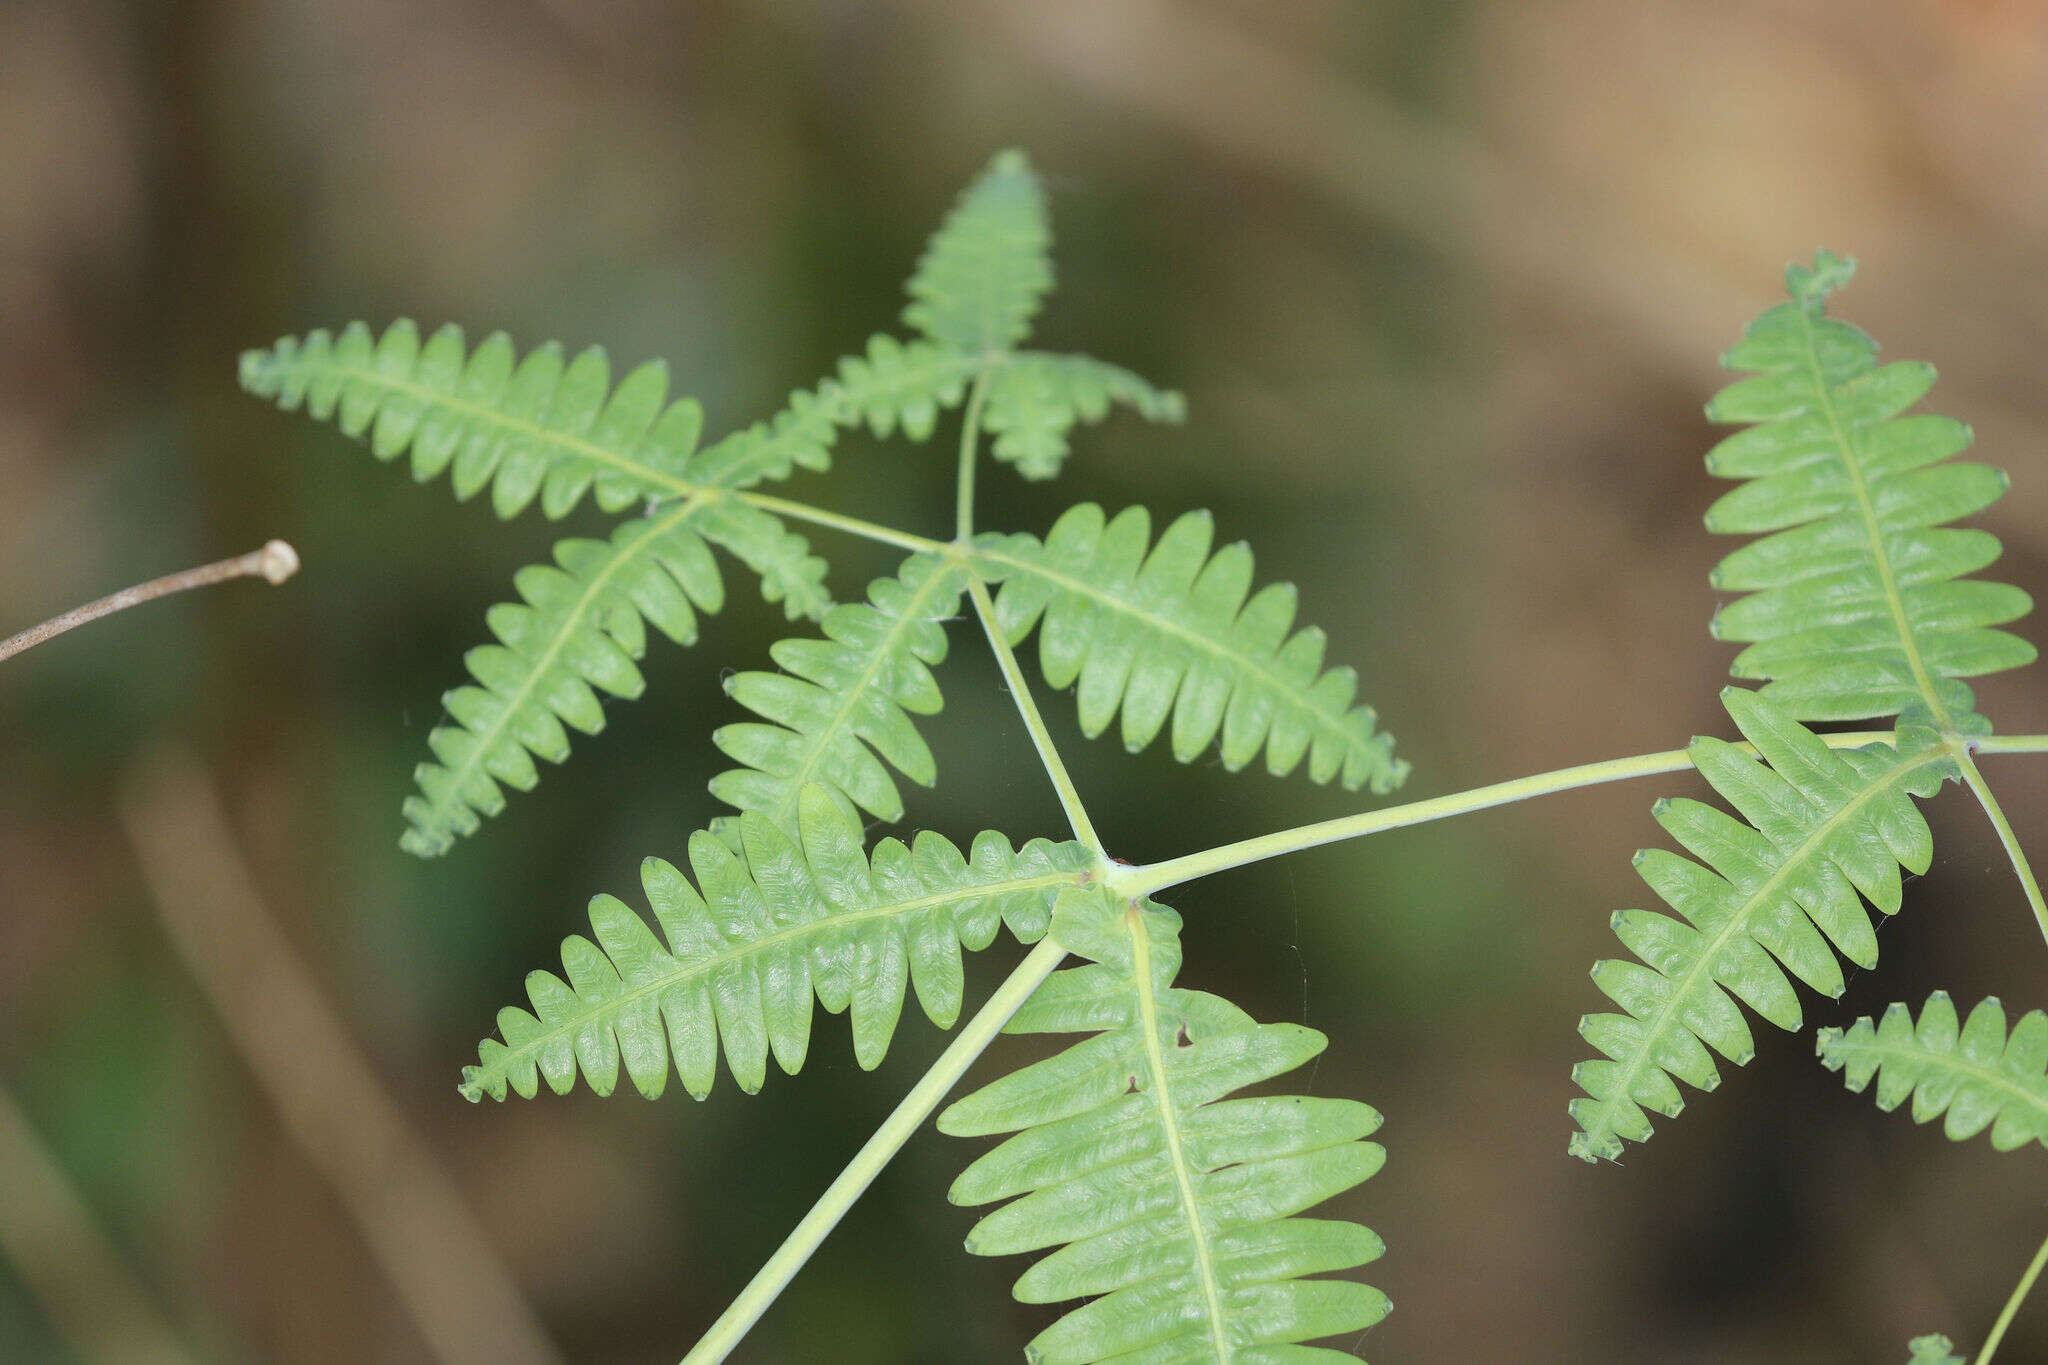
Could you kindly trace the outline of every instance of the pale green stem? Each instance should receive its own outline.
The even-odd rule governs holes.
[[[2048,735],[2031,734],[2029,735],[1991,736],[1970,740],[1970,746],[1976,754],[2048,753]]]
[[[2048,1262],[2048,1240],[2044,1240],[2004,1306],[1973,1365],[1990,1365],[1997,1349],[2014,1317]]]
[[[1110,879],[1120,894],[1140,898],[1178,884],[1243,865],[1326,844],[1428,822],[1576,788],[1686,769],[1692,765],[1687,750],[1679,749],[1575,766],[1412,803],[1377,809],[1255,837],[1162,862],[1119,870]],[[1855,747],[1892,740],[1891,732],[1856,732],[1819,736],[1829,747]],[[1754,755],[1753,746],[1741,744],[1734,747]]]
[[[1001,628],[984,582],[977,576],[969,576],[968,589],[1007,684],[1047,774],[1056,791],[1076,838],[1101,858],[1104,848],[1029,690],[1028,678]]]
[[[976,379],[967,402],[961,430],[956,507],[956,540],[964,546],[970,541],[973,533],[976,457],[981,415],[989,373],[985,369]]]
[[[854,536],[916,552],[944,553],[946,543],[860,519],[831,512],[798,501],[752,492],[742,491],[729,494],[741,501],[788,518],[837,530]],[[704,490],[715,493],[723,490]]]
[[[1949,747],[1957,762],[1964,780],[1975,795],[1996,830],[2025,893],[2044,940],[2048,940],[2048,903],[2044,903],[2042,890],[2009,821],[1974,761],[1968,742],[1951,739]]]
[[[738,1297],[686,1357],[682,1365],[711,1365],[724,1360],[887,1164],[916,1131],[1031,994],[1060,965],[1066,951],[1048,935],[1025,958],[864,1145]]]

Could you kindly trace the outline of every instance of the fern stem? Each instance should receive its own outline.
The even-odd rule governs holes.
[[[1028,679],[1001,628],[985,584],[978,574],[970,573],[967,587],[1010,691],[1077,839],[1100,857],[1104,848],[1031,694]]]
[[[1975,754],[2019,754],[2048,752],[2048,735],[2032,734],[2026,735],[1987,736],[1971,740],[1971,748]]]
[[[1949,747],[1959,767],[1964,780],[1978,800],[1996,830],[2025,893],[2030,907],[2044,938],[2048,940],[2048,903],[2044,903],[2042,890],[2013,829],[2001,806],[1974,761],[1968,742],[1951,737]]]
[[[965,408],[959,444],[958,477],[956,504],[956,541],[963,545],[970,542],[973,534],[976,458],[981,416],[990,371],[984,368],[975,380]]]
[[[1576,788],[1688,769],[1693,765],[1685,748],[1575,766],[1406,804],[1373,810],[1263,835],[1157,863],[1120,870],[1111,878],[1119,893],[1134,897],[1148,896],[1166,888],[1240,866],[1321,845],[1456,816]],[[1852,732],[1819,736],[1831,748],[1851,748],[1893,740],[1890,732]],[[2043,749],[2048,751],[2048,736],[2029,736]],[[1753,745],[1733,746],[1754,756]]]
[[[729,492],[740,501],[791,519],[825,527],[861,538],[909,550],[943,554],[947,548],[946,543],[857,518],[827,511],[802,502],[748,491]],[[714,494],[727,491],[706,487],[696,491]]]
[[[1995,1353],[2014,1317],[2048,1262],[2048,1240],[2044,1240],[2009,1297],[1986,1339],[1983,1347],[1975,1360],[1974,1365],[1991,1365]]]
[[[1021,1006],[1064,959],[1066,950],[1048,935],[1021,962],[863,1146],[766,1263],[686,1357],[682,1365],[713,1365],[723,1362],[858,1199]]]
[[[91,621],[163,596],[245,577],[261,577],[274,585],[283,583],[299,569],[299,558],[291,546],[282,540],[271,540],[256,551],[149,580],[93,601],[0,641],[0,661]]]

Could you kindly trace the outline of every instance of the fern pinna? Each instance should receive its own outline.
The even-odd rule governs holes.
[[[694,835],[687,850],[695,882],[659,857],[645,860],[641,882],[667,946],[625,902],[601,895],[589,907],[594,941],[573,936],[563,946],[564,979],[539,971],[527,979],[532,1012],[507,1007],[498,1018],[502,1040],[487,1040],[463,1081],[465,1097],[504,1099],[508,1089],[531,1099],[543,1078],[557,1094],[568,1091],[579,1074],[598,1095],[612,1092],[622,1063],[635,1089],[650,1099],[662,1094],[672,1065],[696,1099],[710,1094],[721,1045],[736,1083],[749,1094],[762,1088],[769,1053],[792,1075],[806,1058],[814,997],[831,1013],[850,1011],[856,1058],[870,1070],[885,1056],[910,984],[931,1021],[947,1028],[958,1018],[964,985],[961,949],[982,950],[1004,925],[1022,943],[1045,935],[1060,890],[1084,883],[1093,859],[1081,845],[1036,840],[1015,851],[1000,835],[984,832],[965,855],[938,834],[921,832],[910,846],[889,838],[864,853],[861,825],[816,783],[801,792],[792,836],[773,818],[751,811],[738,818],[736,850],[707,832]]]
[[[1390,1310],[1385,1295],[1361,1283],[1304,1277],[1361,1266],[1382,1254],[1381,1239],[1358,1224],[1294,1216],[1368,1179],[1383,1165],[1383,1149],[1363,1140],[1380,1126],[1380,1114],[1358,1101],[1268,1095],[1224,1098],[1299,1067],[1323,1051],[1324,1035],[1296,1024],[1259,1024],[1224,999],[1172,986],[1181,964],[1178,915],[1159,906],[1077,891],[1060,898],[1052,930],[1068,950],[1092,962],[1051,976],[1007,1025],[1015,1033],[1091,1033],[1090,1037],[954,1103],[939,1117],[940,1130],[960,1136],[1015,1134],[967,1167],[949,1197],[969,1206],[1011,1200],[976,1223],[966,1245],[978,1255],[1008,1255],[1057,1247],[1019,1278],[1015,1294],[1028,1303],[1091,1298],[1031,1341],[1026,1356],[1041,1365],[1084,1365],[1098,1361],[1311,1362],[1355,1357],[1293,1344],[1370,1327]]]

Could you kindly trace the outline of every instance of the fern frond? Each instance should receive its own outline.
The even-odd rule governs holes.
[[[1174,758],[1189,763],[1217,742],[1224,767],[1236,772],[1264,750],[1267,770],[1282,777],[1307,760],[1311,779],[1388,792],[1404,781],[1408,764],[1393,757],[1393,737],[1375,730],[1375,712],[1354,702],[1357,676],[1348,667],[1322,669],[1325,634],[1313,626],[1291,632],[1297,599],[1292,584],[1270,584],[1251,596],[1252,554],[1241,541],[1211,553],[1214,523],[1206,511],[1184,514],[1151,545],[1149,513],[1130,507],[1107,521],[1098,505],[1082,503],[1063,514],[1043,542],[1027,535],[984,537],[975,554],[987,577],[1004,579],[996,605],[1001,628],[1014,644],[1039,627],[1039,659],[1047,683],[1056,688],[1075,686],[1082,730],[1097,737],[1121,711],[1121,738],[1132,753],[1153,741],[1170,717]]]
[[[1821,251],[1812,269],[1794,265],[1786,272],[1791,301],[1765,311],[1722,360],[1728,368],[1756,372],[1724,389],[1706,408],[1713,421],[1756,424],[1720,442],[1706,458],[1710,473],[1750,481],[1717,500],[1706,517],[1714,532],[1769,534],[1727,556],[1712,574],[1715,588],[1748,594],[1716,613],[1715,635],[1748,644],[1732,664],[1734,677],[1769,681],[1763,693],[1798,720],[1846,720],[1895,714],[1919,699],[1937,716],[1970,712],[1973,695],[1961,679],[2023,665],[2036,657],[2034,646],[1996,627],[2026,614],[2032,599],[2016,586],[1965,578],[1996,560],[2002,548],[1990,533],[1946,525],[1989,507],[2007,488],[2007,475],[1985,464],[1944,462],[1970,444],[1971,429],[1952,418],[1930,414],[1900,416],[1930,390],[1936,372],[1920,361],[1877,365],[1875,344],[1863,331],[1825,315],[1826,298],[1850,278],[1854,263]]]
[[[1891,1003],[1880,1022],[1861,1017],[1846,1031],[1830,1028],[1818,1031],[1817,1052],[1827,1069],[1842,1072],[1848,1090],[1861,1094],[1875,1076],[1877,1107],[1889,1113],[1910,1096],[1914,1123],[1925,1123],[1945,1114],[1944,1133],[1949,1139],[1962,1142],[1989,1128],[1991,1146],[2005,1152],[2036,1141],[2048,1146],[2048,1015],[2037,1009],[2024,1015],[2008,1034],[2004,1009],[1996,996],[1981,1000],[1959,1029],[1956,1010],[1946,991],[1935,991],[1926,1001],[1917,1024],[1905,1003]]]
[[[1069,451],[1068,434],[1078,421],[1097,423],[1107,416],[1112,403],[1124,403],[1149,421],[1179,423],[1185,419],[1185,403],[1180,393],[1158,389],[1132,372],[1086,356],[1031,353],[1016,357],[993,372],[986,389],[983,424],[994,437],[990,452],[998,459],[1012,463],[1024,478],[1041,481],[1057,475]]]
[[[1953,1341],[1944,1335],[1931,1334],[1915,1338],[1909,1344],[1910,1357],[1906,1365],[1967,1365],[1962,1357],[1953,1354]]]
[[[1683,919],[1635,909],[1618,912],[1611,923],[1624,944],[1642,960],[1606,960],[1593,967],[1593,979],[1626,1013],[1587,1015],[1579,1030],[1607,1059],[1582,1062],[1572,1078],[1590,1097],[1572,1101],[1569,1111],[1582,1130],[1571,1139],[1571,1153],[1589,1161],[1620,1156],[1624,1138],[1644,1142],[1652,1131],[1644,1110],[1675,1117],[1684,1106],[1673,1077],[1706,1091],[1720,1082],[1708,1048],[1740,1066],[1754,1055],[1752,1038],[1736,999],[1784,1030],[1801,1026],[1801,1008],[1786,971],[1831,998],[1842,993],[1845,979],[1828,944],[1861,967],[1875,965],[1878,944],[1857,892],[1886,914],[1896,913],[1901,899],[1900,866],[1921,873],[1932,859],[1931,835],[1910,796],[1926,797],[1955,770],[1937,736],[1918,746],[1832,750],[1762,694],[1729,687],[1723,704],[1763,761],[1722,740],[1698,737],[1688,750],[1695,767],[1742,818],[1687,798],[1656,803],[1655,817],[1700,863],[1663,849],[1637,854],[1637,872]]]
[[[697,638],[696,614],[718,612],[724,601],[724,583],[706,542],[719,544],[761,574],[764,595],[792,614],[821,612],[828,601],[821,586],[825,567],[774,515],[722,496],[700,495],[623,524],[606,540],[568,539],[555,546],[555,565],[530,565],[514,576],[521,601],[491,607],[485,621],[499,643],[470,650],[464,661],[477,685],[457,687],[442,698],[453,725],[439,726],[428,737],[437,762],[420,764],[414,775],[420,792],[403,803],[407,829],[400,847],[419,856],[438,856],[505,806],[502,785],[528,791],[539,781],[534,757],[561,763],[570,747],[565,725],[591,735],[605,725],[599,691],[627,699],[639,696],[645,682],[635,662],[645,655],[648,624],[685,646]]]
[[[493,509],[500,518],[511,518],[539,497],[545,516],[560,519],[590,491],[606,511],[617,511],[644,499],[688,493],[693,485],[684,472],[701,433],[702,411],[692,398],[667,403],[668,368],[657,360],[636,367],[613,389],[606,352],[595,346],[566,361],[561,346],[549,342],[518,359],[507,335],[495,332],[469,353],[461,327],[443,325],[423,345],[414,322],[400,318],[375,340],[363,322],[351,322],[336,337],[323,329],[242,355],[239,380],[245,390],[323,421],[333,419],[346,435],[365,438],[375,458],[389,461],[410,450],[412,476],[424,483],[448,472],[456,497],[466,500],[489,485]]]
[[[770,649],[783,673],[745,672],[732,676],[725,687],[730,696],[764,720],[723,726],[712,737],[723,751],[746,766],[720,774],[711,784],[712,793],[737,808],[761,812],[784,826],[795,816],[798,796],[809,784],[820,783],[851,813],[855,806],[886,822],[902,818],[903,802],[881,758],[912,780],[929,787],[936,779],[935,760],[910,717],[937,713],[942,699],[931,669],[947,656],[946,622],[958,613],[967,571],[961,563],[922,553],[911,555],[895,577],[873,581],[866,602],[836,606],[822,620],[823,639],[785,639]]]
[[[1016,850],[998,833],[980,834],[966,856],[939,835],[921,832],[910,846],[885,838],[864,856],[861,825],[815,785],[802,794],[793,831],[751,811],[738,817],[739,852],[708,832],[692,835],[688,856],[696,883],[662,859],[646,859],[641,880],[665,943],[623,901],[600,895],[590,905],[594,941],[572,936],[562,946],[565,979],[535,971],[526,983],[533,1011],[508,1006],[497,1017],[501,1036],[481,1043],[478,1064],[465,1069],[461,1091],[470,1100],[536,1095],[542,1079],[559,1095],[580,1075],[595,1093],[610,1094],[622,1066],[637,1091],[652,1099],[665,1090],[671,1065],[697,1099],[710,1093],[721,1045],[734,1080],[749,1094],[762,1087],[770,1051],[786,1073],[797,1073],[807,1056],[813,997],[833,1014],[850,1010],[856,1059],[870,1069],[887,1053],[909,984],[929,1017],[942,1028],[957,1020],[963,993],[962,949],[985,948],[1004,924],[1023,943],[1045,935],[1059,891],[1086,881],[1093,857],[1081,845],[1034,840]]]
[[[906,289],[912,300],[902,313],[905,322],[931,338],[967,354],[979,355],[1012,349],[1024,340],[1044,294],[1052,288],[1051,235],[1043,191],[1023,152],[1013,149],[999,153],[961,196],[929,242]]]
[[[1007,1026],[1015,1033],[1091,1032],[1093,1036],[957,1101],[938,1119],[941,1131],[962,1136],[1015,1133],[964,1170],[948,1196],[964,1206],[1013,1200],[975,1224],[966,1247],[978,1255],[1006,1255],[1058,1247],[1018,1279],[1015,1297],[1031,1303],[1095,1296],[1034,1338],[1025,1352],[1038,1365],[1082,1365],[1097,1361],[1352,1361],[1352,1355],[1285,1345],[1365,1329],[1391,1307],[1384,1293],[1363,1284],[1301,1277],[1361,1266],[1382,1254],[1380,1238],[1357,1224],[1293,1216],[1366,1180],[1383,1165],[1383,1149],[1363,1140],[1381,1125],[1378,1112],[1352,1100],[1283,1096],[1225,1099],[1233,1092],[1291,1071],[1325,1049],[1324,1035],[1293,1024],[1262,1024],[1220,997],[1171,986],[1181,964],[1177,914],[1078,890],[1059,898],[1052,931],[1058,943],[1094,963],[1054,974]]]

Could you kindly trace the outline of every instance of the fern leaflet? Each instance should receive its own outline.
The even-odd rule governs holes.
[[[1717,637],[1748,643],[1731,670],[1739,678],[1769,680],[1763,693],[1797,720],[1846,720],[1895,714],[1918,699],[1942,722],[1973,709],[1972,692],[1960,679],[2023,665],[2036,657],[2034,646],[1996,627],[2026,614],[2032,599],[2018,588],[1964,577],[1990,565],[2002,550],[1990,533],[1945,525],[1995,503],[2009,483],[2003,471],[1977,463],[1943,463],[1971,442],[1969,427],[1938,414],[1899,415],[1925,395],[1935,379],[1932,367],[1913,361],[1877,366],[1875,343],[1860,330],[1825,315],[1826,298],[1850,279],[1854,263],[1821,251],[1812,269],[1795,265],[1786,272],[1791,300],[1762,313],[1723,361],[1730,368],[1758,372],[1725,388],[1707,407],[1710,419],[1757,424],[1720,442],[1707,457],[1710,473],[1750,480],[1714,503],[1706,522],[1714,532],[1771,534],[1728,555],[1712,574],[1714,587],[1749,594],[1721,609],[1713,621]]]
[[[910,846],[885,838],[864,856],[861,828],[821,786],[804,790],[793,831],[751,811],[738,817],[739,852],[708,832],[692,835],[688,853],[696,885],[665,860],[646,859],[641,881],[667,945],[623,901],[601,895],[590,903],[594,942],[573,936],[562,947],[566,981],[543,971],[527,978],[532,1011],[508,1006],[497,1018],[502,1039],[485,1039],[460,1088],[469,1100],[535,1095],[543,1078],[557,1094],[570,1089],[579,1073],[598,1095],[612,1092],[620,1071],[649,1099],[663,1093],[672,1064],[689,1092],[701,1100],[712,1088],[721,1043],[733,1078],[748,1094],[760,1090],[770,1052],[786,1073],[797,1073],[807,1056],[813,996],[830,1012],[850,1011],[856,1058],[865,1069],[876,1066],[888,1050],[909,984],[932,1021],[949,1028],[958,1016],[963,992],[961,950],[986,948],[1003,924],[1025,943],[1045,935],[1059,891],[1086,881],[1093,857],[1078,844],[1035,840],[1014,851],[1002,835],[982,833],[966,857],[939,835],[921,832]]]
[[[1028,535],[984,537],[975,554],[987,577],[1004,580],[996,605],[1001,628],[1014,644],[1039,627],[1039,659],[1047,683],[1056,688],[1075,686],[1082,730],[1097,737],[1121,710],[1121,738],[1132,753],[1148,745],[1172,717],[1172,754],[1190,763],[1216,742],[1226,769],[1240,770],[1264,749],[1267,770],[1282,777],[1307,760],[1311,779],[1386,793],[1404,781],[1408,764],[1394,758],[1392,737],[1376,730],[1373,709],[1353,704],[1357,676],[1347,667],[1322,670],[1325,636],[1314,626],[1292,631],[1296,594],[1291,584],[1271,584],[1251,596],[1252,554],[1241,541],[1210,554],[1214,526],[1207,512],[1186,513],[1150,545],[1150,515],[1138,506],[1107,520],[1095,504],[1080,504],[1063,515],[1042,543]]]
[[[1571,1138],[1571,1153],[1589,1161],[1620,1156],[1624,1138],[1642,1142],[1652,1133],[1645,1109],[1673,1117],[1684,1107],[1673,1076],[1705,1091],[1720,1082],[1708,1047],[1740,1066],[1754,1053],[1750,1031],[1731,995],[1782,1029],[1799,1028],[1801,1009],[1786,971],[1831,998],[1842,993],[1844,978],[1828,943],[1859,966],[1875,965],[1877,942],[1857,892],[1890,915],[1901,905],[1900,866],[1924,872],[1932,857],[1931,835],[1909,796],[1926,797],[1954,772],[1954,761],[1931,730],[1902,731],[1901,745],[1833,751],[1761,694],[1729,687],[1722,696],[1730,715],[1761,756],[1761,764],[1724,740],[1697,738],[1689,749],[1693,764],[1742,819],[1695,800],[1665,800],[1654,807],[1657,820],[1702,863],[1662,850],[1643,850],[1636,858],[1638,873],[1684,920],[1640,910],[1621,910],[1612,920],[1618,936],[1642,961],[1606,960],[1593,967],[1594,981],[1626,1012],[1588,1015],[1579,1030],[1607,1059],[1580,1063],[1572,1078],[1590,1097],[1572,1101],[1569,1111],[1582,1130]]]
[[[1013,149],[999,153],[962,195],[930,241],[906,289],[912,299],[903,312],[904,321],[932,339],[971,356],[1011,350],[1024,340],[1044,294],[1052,288],[1051,235],[1043,191],[1023,152]]]
[[[1185,419],[1185,404],[1180,393],[1159,390],[1132,372],[1086,356],[1027,353],[1010,360],[990,375],[982,421],[993,437],[991,452],[997,459],[1011,462],[1026,479],[1041,480],[1056,477],[1069,451],[1068,435],[1078,421],[1100,422],[1114,403],[1124,403],[1149,421],[1179,423]]]
[[[837,605],[822,620],[824,639],[785,639],[770,649],[783,673],[743,672],[728,680],[727,693],[766,721],[727,725],[714,733],[714,743],[746,767],[725,772],[710,784],[714,795],[743,810],[756,810],[785,825],[795,817],[799,792],[819,782],[851,813],[855,806],[887,822],[903,817],[902,799],[878,755],[913,780],[929,787],[936,779],[936,763],[910,717],[937,713],[942,699],[931,669],[947,656],[945,622],[957,614],[966,579],[964,565],[923,552],[910,557],[895,577],[875,580],[866,603]]]
[[[565,725],[591,735],[603,729],[604,715],[596,690],[627,699],[639,696],[645,683],[635,661],[645,656],[647,623],[681,645],[695,642],[697,612],[716,613],[724,602],[723,582],[705,542],[723,546],[761,575],[764,594],[794,615],[820,613],[828,603],[822,585],[825,565],[773,515],[730,499],[698,496],[622,525],[608,540],[572,539],[557,543],[554,565],[529,565],[514,576],[521,601],[491,607],[485,621],[499,643],[471,649],[464,661],[476,683],[445,693],[443,704],[455,724],[436,727],[428,741],[437,761],[421,764],[414,774],[420,792],[405,801],[403,848],[419,856],[438,856],[505,806],[501,784],[529,791],[539,780],[534,756],[560,763],[570,750]]]
[[[1367,1328],[1391,1306],[1381,1291],[1353,1282],[1301,1277],[1365,1265],[1384,1250],[1379,1238],[1361,1225],[1293,1216],[1360,1183],[1383,1165],[1383,1149],[1363,1140],[1381,1124],[1377,1112],[1356,1101],[1288,1096],[1223,1097],[1292,1070],[1324,1050],[1324,1035],[1294,1024],[1259,1024],[1220,997],[1171,986],[1181,964],[1177,914],[1079,890],[1058,901],[1052,933],[1060,944],[1094,962],[1050,977],[1010,1022],[1011,1033],[1091,1032],[1095,1035],[952,1104],[939,1118],[940,1130],[962,1136],[1015,1133],[963,1171],[948,1197],[967,1206],[1014,1199],[975,1224],[966,1246],[977,1255],[1006,1255],[1058,1247],[1018,1279],[1015,1296],[1025,1302],[1057,1302],[1095,1295],[1031,1341],[1026,1356],[1041,1365],[1082,1365],[1097,1361],[1352,1361],[1348,1354],[1285,1345]]]
[[[798,468],[826,470],[840,428],[863,424],[879,438],[897,431],[920,442],[932,434],[938,413],[961,402],[967,382],[979,371],[981,361],[929,342],[902,343],[880,333],[870,339],[864,355],[841,358],[835,375],[809,390],[797,390],[777,415],[735,432],[701,451],[688,467],[692,478],[721,487],[744,488],[768,479],[783,479]]]
[[[1923,1124],[1945,1114],[1944,1131],[1949,1140],[1965,1141],[1988,1128],[1992,1147],[2005,1152],[2036,1141],[2048,1146],[2048,1015],[2037,1009],[2024,1015],[2008,1034],[2004,1009],[1995,996],[1980,1001],[1959,1029],[1956,1009],[1946,991],[1935,991],[1926,1001],[1917,1024],[1905,1003],[1891,1003],[1879,1023],[1861,1017],[1848,1030],[1820,1029],[1816,1049],[1826,1068],[1841,1072],[1849,1090],[1861,1094],[1875,1076],[1877,1107],[1889,1113],[1910,1096],[1913,1121]]]
[[[794,393],[781,413],[698,450],[702,411],[692,398],[664,404],[669,376],[663,362],[647,361],[611,388],[609,360],[601,347],[590,347],[566,363],[561,346],[550,341],[520,360],[502,331],[467,353],[461,328],[446,324],[422,345],[414,322],[400,318],[376,340],[362,322],[351,322],[337,337],[323,330],[243,354],[240,373],[243,388],[363,438],[380,461],[411,451],[412,475],[423,483],[447,472],[459,500],[490,486],[495,513],[509,519],[539,498],[544,515],[559,520],[590,491],[601,508],[614,513],[645,499],[684,497],[707,488],[741,489],[803,469],[826,469],[840,428],[864,423],[880,437],[899,429],[914,440],[928,437],[942,408],[958,405],[980,362],[939,345],[875,336],[863,354],[841,359],[835,377]]]
[[[332,418],[347,436],[364,437],[380,461],[411,451],[411,473],[424,483],[447,471],[457,497],[465,500],[489,485],[496,515],[509,519],[539,497],[545,516],[560,519],[591,489],[603,509],[616,512],[641,500],[691,491],[684,471],[701,433],[702,409],[690,398],[666,404],[668,369],[659,360],[640,365],[612,390],[607,353],[592,346],[567,363],[560,345],[550,342],[518,360],[509,337],[499,331],[468,353],[461,328],[445,324],[423,344],[413,321],[400,318],[375,341],[363,322],[351,322],[336,337],[323,330],[242,355],[241,386],[289,411],[301,406],[318,421]]]

